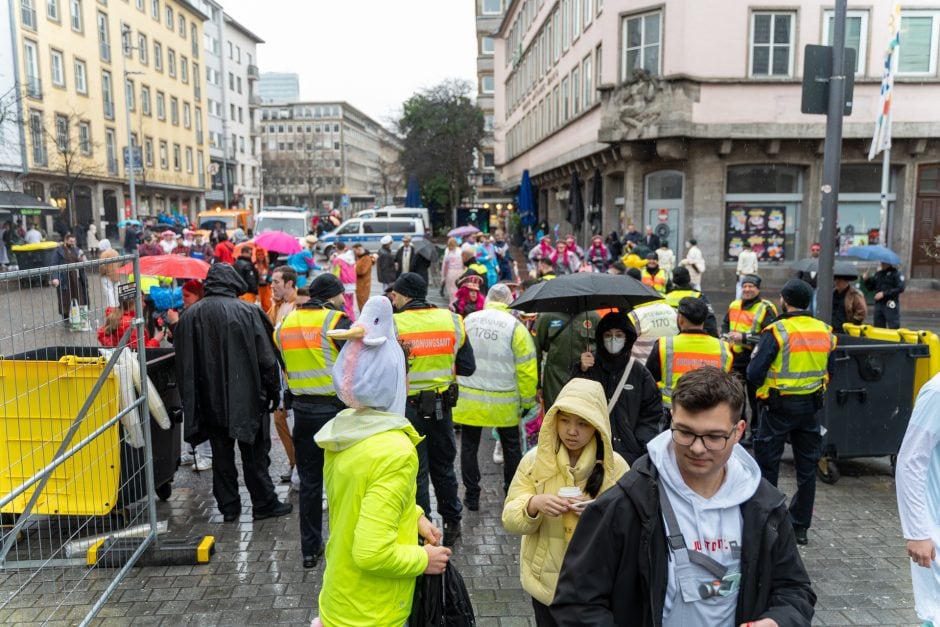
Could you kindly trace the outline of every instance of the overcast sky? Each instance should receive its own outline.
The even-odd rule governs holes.
[[[226,12],[267,43],[259,45],[258,62],[260,72],[275,71],[294,72],[300,74],[300,97],[306,100],[345,100],[382,124],[400,113],[401,104],[415,92],[450,78],[462,78],[476,83],[476,53],[474,4],[472,0],[408,0],[401,2],[381,0],[221,0]]]

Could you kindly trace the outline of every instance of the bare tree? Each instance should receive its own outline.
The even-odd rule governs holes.
[[[376,164],[378,183],[383,195],[383,202],[389,202],[403,189],[404,183],[404,171],[398,160],[386,160],[386,155],[391,154],[392,144],[388,139],[383,136],[379,141],[379,154]]]
[[[90,122],[80,113],[74,111],[68,114],[53,114],[51,119],[44,119],[43,134],[51,139],[51,147],[48,169],[61,178],[66,191],[66,208],[71,224],[75,224],[75,190],[77,186],[87,181],[103,176],[105,172],[101,165],[102,160],[95,158],[95,152],[101,149],[101,143],[93,141]]]
[[[19,89],[15,86],[0,94],[0,163],[13,161],[14,154],[19,157],[16,153],[8,151],[8,147],[16,146],[18,152],[21,145],[20,132],[24,128],[20,110],[21,97]],[[4,177],[0,179],[0,189],[12,190],[11,180]]]

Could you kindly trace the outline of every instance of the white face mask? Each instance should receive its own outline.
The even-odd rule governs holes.
[[[606,349],[610,354],[619,354],[623,349],[625,345],[626,339],[619,337],[611,337],[607,338],[604,338],[603,342]]]

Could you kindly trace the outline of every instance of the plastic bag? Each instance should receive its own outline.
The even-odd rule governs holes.
[[[541,406],[537,404],[527,411],[520,420],[521,440],[522,453],[524,454],[537,445],[543,417]]]
[[[72,299],[70,303],[69,316],[69,326],[71,331],[80,331],[82,326],[81,313],[80,307],[77,299]]]

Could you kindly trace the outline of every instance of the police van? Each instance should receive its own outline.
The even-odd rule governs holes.
[[[316,251],[327,256],[331,254],[335,241],[342,240],[348,247],[360,242],[368,252],[377,252],[381,246],[380,242],[383,237],[387,235],[391,236],[393,241],[392,249],[396,250],[406,235],[410,236],[413,240],[424,239],[426,231],[423,221],[419,218],[400,218],[396,217],[378,218],[363,218],[357,217],[345,221],[333,231],[322,235],[316,245]]]
[[[430,217],[428,208],[420,208],[398,207],[392,205],[384,207],[362,210],[357,213],[355,217],[367,219],[374,218],[398,217],[405,218],[419,218],[422,220],[426,230],[430,229]]]

